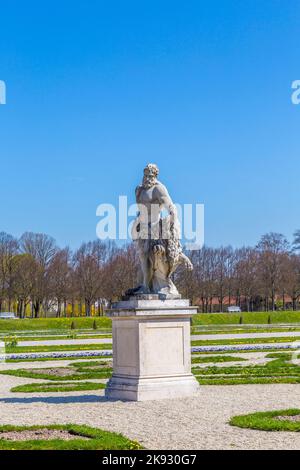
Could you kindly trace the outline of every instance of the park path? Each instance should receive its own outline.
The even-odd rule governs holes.
[[[35,380],[9,376],[0,376],[0,424],[29,425],[40,424],[40,425],[69,423],[84,424],[120,433],[139,442],[149,449],[184,449],[283,449],[288,450],[300,448],[300,433],[284,432],[266,432],[232,427],[227,423],[232,416],[251,412],[300,407],[300,385],[283,384],[265,385],[210,386],[202,386],[198,394],[189,398],[142,402],[131,402],[109,401],[104,397],[104,392],[74,392],[21,394],[10,392],[10,387],[31,382]]]

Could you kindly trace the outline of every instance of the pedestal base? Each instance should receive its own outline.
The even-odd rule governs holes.
[[[156,377],[150,378],[113,376],[108,383],[105,391],[105,395],[107,398],[127,401],[136,401],[157,400],[171,398],[177,398],[195,395],[199,390],[199,384],[193,375],[191,374],[185,376],[183,375],[179,377]]]
[[[105,395],[112,399],[141,401],[183,397],[194,395],[200,387],[191,370],[190,317],[197,312],[196,307],[191,307],[188,300],[182,299],[170,299],[162,300],[153,295],[143,295],[142,298],[134,297],[130,299],[121,301],[113,305],[109,315],[112,317],[113,329],[113,375],[107,385]]]

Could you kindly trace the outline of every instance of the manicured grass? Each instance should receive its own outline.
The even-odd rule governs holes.
[[[44,346],[46,345],[38,346],[26,346],[6,347],[6,353],[21,353],[48,352],[71,351],[97,350],[106,350],[112,349],[112,343],[104,344],[88,344],[56,345]]]
[[[196,377],[200,385],[241,385],[245,384],[249,385],[254,384],[300,384],[300,378],[284,377],[249,377],[245,378],[241,377],[209,377],[204,378],[197,376]]]
[[[216,355],[212,355],[214,356],[196,357],[192,357],[192,363],[211,363],[215,362],[216,363],[230,362],[237,361],[235,362],[243,361],[247,361],[247,359],[245,358],[234,356]]]
[[[46,330],[50,329],[57,330],[70,330],[72,325],[77,329],[93,329],[94,323],[95,322],[97,329],[111,329],[112,325],[110,318],[105,316],[101,317],[82,317],[60,318],[47,318],[8,320],[0,320],[0,332],[8,331],[10,332],[14,332],[22,330]]]
[[[287,409],[285,410],[279,410],[268,412],[260,412],[249,414],[236,416],[232,417],[229,423],[230,425],[239,427],[244,428],[248,428],[257,430],[270,431],[277,431],[300,432],[300,421],[280,420],[276,419],[277,417],[294,416],[300,416],[300,409]]]
[[[284,349],[270,348],[272,347],[265,349],[267,348],[256,350],[241,350],[233,349],[213,351],[202,351],[192,352],[192,357],[200,355],[208,355],[217,354],[219,355],[237,353],[241,354],[242,353],[253,354],[257,354],[258,352],[263,353],[265,352],[270,353],[274,352],[283,353],[288,350]],[[294,350],[289,348],[288,351],[292,351]]]
[[[99,379],[103,379],[111,377],[112,372],[112,368],[101,368],[94,370],[90,370],[87,368],[75,368],[73,375],[59,375],[59,373],[54,375],[47,372],[47,368],[44,373],[39,369],[16,369],[6,370],[0,371],[0,374],[5,375],[38,379],[43,379],[53,381],[71,381],[76,380]],[[72,368],[59,368],[56,370],[62,369],[60,370],[66,369],[72,372]]]
[[[197,346],[218,345],[234,345],[245,344],[278,343],[289,343],[293,342],[298,341],[300,342],[300,337],[268,337],[266,338],[244,338],[228,339],[206,340],[196,340],[191,342],[192,346]]]
[[[191,332],[192,335],[202,335],[225,334],[232,334],[255,333],[271,333],[277,332],[275,333],[296,332],[300,332],[300,328],[296,327],[281,327],[283,328],[270,327],[248,328],[246,327],[242,328],[238,328],[233,325],[222,325],[218,328],[210,329],[204,326],[192,327]]]
[[[48,335],[36,336],[17,336],[17,340],[20,341],[39,341],[58,340],[67,340],[74,339],[78,340],[85,339],[103,339],[112,338],[112,334],[103,334],[87,335],[79,334],[74,338],[72,338],[71,335],[52,335],[46,336]],[[5,338],[3,336],[2,340]]]
[[[300,358],[300,354],[295,357],[294,356],[294,355],[296,356],[295,352],[294,354],[287,352],[274,352],[267,354],[266,357],[267,358],[282,359],[280,360],[288,361],[292,360],[293,357],[298,359]]]
[[[33,383],[24,385],[20,385],[12,388],[10,391],[13,392],[31,393],[48,392],[69,392],[78,391],[99,390],[105,388],[105,384],[101,383],[89,382],[71,383],[65,382],[61,384],[51,382],[49,383]]]
[[[209,325],[232,324],[240,324],[240,318],[242,315],[242,320],[243,324],[268,324],[269,317],[271,321],[271,324],[278,323],[300,323],[300,311],[295,312],[293,311],[282,311],[278,312],[254,312],[232,313],[198,314],[193,316],[193,325]]]
[[[68,425],[34,426],[30,427],[20,426],[12,426],[8,425],[0,427],[0,449],[5,450],[91,450],[129,450],[142,449],[142,446],[138,442],[130,440],[120,434],[106,431],[99,429],[81,425],[67,424]],[[51,440],[11,441],[1,439],[1,432],[29,430],[37,430],[40,429],[51,429],[66,430],[73,434],[78,435],[78,439],[70,440],[59,440],[61,439]],[[84,440],[80,437],[89,437],[90,439]]]
[[[95,322],[97,329],[111,329],[112,325],[110,318],[105,316],[101,317],[80,317],[58,318],[46,318],[14,320],[0,320],[0,332],[9,332],[12,334],[19,331],[50,330],[60,330],[58,331],[70,330],[72,323],[75,328],[74,332],[79,329],[87,329],[92,330]],[[233,313],[198,314],[193,316],[193,325],[239,325],[241,316],[243,324],[262,324],[267,325],[270,319],[271,324],[282,323],[300,323],[300,312],[285,311],[279,312],[253,312]]]
[[[300,367],[288,361],[290,357],[285,355],[284,356],[275,358],[273,361],[270,361],[264,365],[258,365],[242,367],[243,366],[219,367],[213,366],[202,368],[193,367],[192,371],[196,376],[200,384],[205,385],[225,385],[248,384],[255,384],[288,383],[293,384],[300,383]]]

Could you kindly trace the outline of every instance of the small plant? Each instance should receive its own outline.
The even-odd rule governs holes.
[[[70,327],[72,331],[73,330],[76,329],[76,325],[74,321],[75,320],[73,320]]]
[[[75,332],[71,330],[69,334],[66,336],[70,339],[76,339],[77,337],[77,336],[76,332]]]
[[[18,343],[18,340],[16,336],[9,336],[4,338],[5,347],[8,348],[12,348],[17,347]]]
[[[243,318],[241,314],[239,321],[239,324],[243,324]]]
[[[268,324],[271,324],[271,315],[268,315]]]
[[[96,330],[97,328],[97,324],[95,319],[93,322],[93,329]]]

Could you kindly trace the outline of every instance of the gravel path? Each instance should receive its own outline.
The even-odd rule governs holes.
[[[276,385],[203,386],[197,396],[189,398],[146,402],[110,402],[105,399],[102,391],[97,392],[41,393],[30,394],[10,393],[10,387],[31,382],[35,380],[9,376],[0,376],[0,423],[26,425],[39,424],[72,423],[85,424],[119,432],[142,443],[147,449],[300,449],[300,433],[270,432],[249,430],[231,427],[227,423],[231,416],[257,411],[299,407],[300,401],[300,392],[299,385],[280,384]]]

